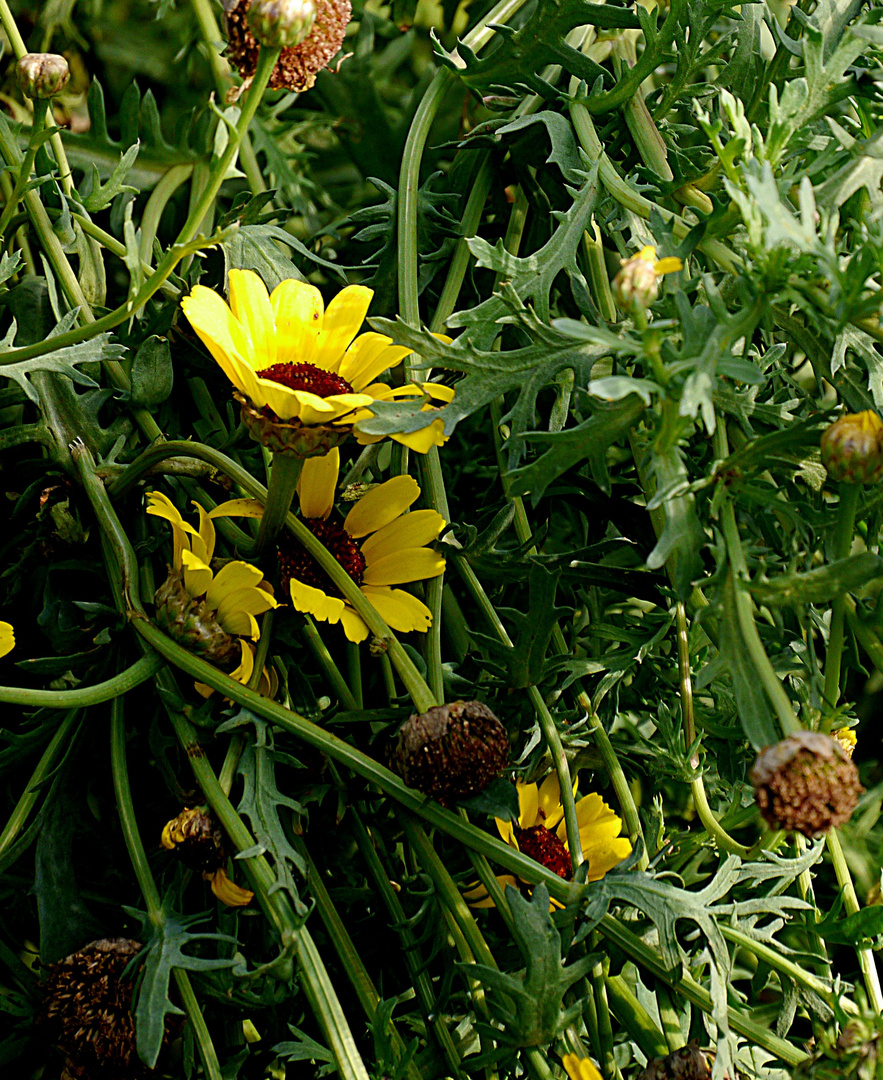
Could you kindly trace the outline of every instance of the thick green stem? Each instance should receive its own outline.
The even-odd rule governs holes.
[[[826,844],[831,858],[838,884],[841,890],[845,909],[848,915],[856,915],[860,910],[860,906],[850,872],[845,859],[837,830],[832,828],[825,836]],[[873,949],[867,945],[857,945],[856,952],[866,988],[870,1008],[878,1015],[883,1013],[883,994]]]
[[[0,687],[0,703],[37,707],[68,709],[83,707],[109,701],[147,681],[163,666],[163,661],[154,654],[142,658],[120,673],[105,681],[90,687],[79,687],[74,689],[54,691],[12,687]]]
[[[266,555],[271,549],[291,507],[303,466],[303,459],[294,454],[278,453],[273,455],[266,501],[255,546],[255,554]]]

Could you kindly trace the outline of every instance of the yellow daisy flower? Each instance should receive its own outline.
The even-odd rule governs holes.
[[[579,1058],[576,1054],[570,1053],[562,1056],[562,1064],[570,1080],[602,1080],[601,1074],[590,1058]]]
[[[342,523],[330,518],[339,471],[339,452],[333,449],[326,457],[305,460],[298,487],[301,515],[307,527],[335,556],[388,625],[399,632],[427,631],[432,623],[429,608],[409,593],[391,586],[432,578],[444,572],[446,560],[427,546],[439,536],[446,521],[433,509],[406,513],[422,492],[412,476],[398,476],[370,490],[353,506]],[[290,537],[285,537],[278,553],[283,585],[289,590],[294,608],[322,621],[341,623],[349,641],[363,641],[370,632],[360,616],[334,590],[329,579],[309,554]]]
[[[358,335],[373,296],[373,290],[356,285],[343,288],[326,308],[318,288],[296,279],[283,280],[270,295],[260,276],[249,270],[229,271],[229,306],[216,292],[197,284],[181,306],[190,324],[239,393],[245,421],[255,437],[277,451],[289,449],[304,457],[323,453],[344,439],[357,419],[369,415],[365,408],[376,400],[385,401],[405,393],[423,392],[418,387],[392,388],[376,381],[383,372],[399,364],[413,350],[392,344],[392,339],[372,331]],[[389,436],[421,453],[445,440],[436,422],[416,432]],[[304,433],[303,428],[320,428],[323,432]]]
[[[253,651],[242,638],[258,641],[260,634],[256,616],[279,606],[256,567],[241,561],[230,561],[215,573],[210,566],[215,544],[213,517],[221,516],[217,511],[207,512],[195,502],[200,520],[198,530],[187,523],[172,502],[161,492],[149,492],[147,513],[165,520],[171,525],[173,536],[173,560],[168,579],[156,592],[157,621],[163,630],[191,650],[224,667],[239,661],[231,677],[247,684],[253,670]]]
[[[12,625],[6,622],[0,622],[0,658],[11,652],[15,645],[14,629]]]
[[[507,843],[568,881],[573,876],[557,774],[553,772],[540,785],[517,782],[519,805],[518,824],[494,818],[501,838]],[[622,821],[597,793],[591,793],[575,802],[583,855],[590,866],[586,881],[597,881],[630,854],[632,849],[630,841],[621,835]],[[472,907],[492,907],[493,902],[481,885],[464,894]],[[513,875],[500,875],[497,879],[501,885],[517,885]]]

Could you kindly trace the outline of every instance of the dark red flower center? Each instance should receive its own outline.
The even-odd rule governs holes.
[[[287,590],[292,579],[322,590],[328,595],[341,596],[339,591],[325,572],[308,552],[293,540],[287,540],[278,547],[278,557],[283,588]],[[364,555],[342,525],[332,521],[321,519],[305,519],[303,523],[328,549],[357,585],[361,583],[367,563]]]
[[[350,394],[354,392],[353,387],[345,380],[339,376],[309,363],[278,363],[257,372],[258,376],[283,385],[293,390],[303,390],[324,398],[339,394]]]
[[[527,829],[515,829],[515,834],[520,850],[526,855],[546,867],[565,880],[572,879],[572,867],[569,853],[557,834],[541,824]]]

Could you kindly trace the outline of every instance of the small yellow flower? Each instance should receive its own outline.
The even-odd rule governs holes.
[[[217,511],[207,512],[195,502],[201,520],[198,530],[185,521],[177,509],[164,494],[155,491],[148,493],[148,514],[164,519],[171,525],[173,536],[173,562],[169,577],[156,593],[157,619],[164,630],[185,646],[213,661],[228,664],[238,657],[239,664],[230,676],[246,684],[252,675],[254,652],[241,637],[257,641],[260,635],[256,616],[279,606],[257,567],[238,560],[227,562],[216,574],[210,566],[215,544],[214,517],[223,515]]]
[[[613,281],[613,290],[615,301],[622,311],[630,313],[649,308],[658,296],[659,279],[666,274],[683,270],[683,264],[680,258],[672,257],[657,260],[655,247],[647,245],[636,255],[621,261],[621,268]]]
[[[0,622],[0,658],[11,652],[15,645],[14,629],[12,625],[6,622]]]
[[[342,289],[325,309],[320,290],[298,279],[286,279],[269,294],[260,276],[249,270],[229,271],[229,305],[215,292],[197,284],[181,306],[194,330],[245,401],[242,414],[253,432],[265,432],[259,438],[273,449],[291,449],[303,457],[323,453],[346,436],[357,420],[368,416],[371,403],[425,392],[417,386],[395,388],[376,381],[382,373],[399,364],[412,350],[391,344],[393,339],[371,331],[359,335],[374,292],[358,284]],[[419,453],[444,443],[443,432],[435,422],[413,433],[389,435]],[[303,428],[321,428],[324,438],[313,442]],[[269,442],[268,425],[275,425]]]
[[[838,741],[849,756],[852,757],[855,748],[857,744],[857,736],[854,729],[846,728],[842,728],[832,732],[833,737]]]
[[[507,844],[534,859],[566,880],[571,878],[572,870],[559,783],[557,774],[553,772],[539,785],[518,782],[519,813],[518,824],[495,818],[498,831]],[[622,821],[597,793],[592,793],[576,801],[576,810],[583,855],[590,865],[586,881],[597,881],[630,854],[632,849],[630,841],[621,835]],[[481,885],[464,895],[472,907],[490,907],[495,905]],[[501,875],[497,878],[501,885],[517,885],[513,875]]]
[[[589,1058],[580,1058],[575,1054],[571,1053],[563,1056],[562,1064],[570,1080],[602,1080],[600,1072]]]

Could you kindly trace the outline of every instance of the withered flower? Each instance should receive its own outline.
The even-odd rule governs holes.
[[[204,807],[184,809],[178,816],[167,823],[162,832],[161,843],[164,848],[175,853],[188,868],[201,873],[204,879],[210,882],[213,894],[225,905],[234,907],[248,905],[254,893],[237,885],[231,881],[226,872],[229,853],[225,837],[218,823]]]
[[[750,772],[750,778],[755,788],[757,804],[764,818],[772,828],[798,832],[812,839],[848,821],[863,790],[856,766],[839,740],[821,732],[803,731],[761,750]]]
[[[444,802],[464,798],[482,791],[503,772],[509,762],[509,739],[503,724],[487,706],[477,701],[458,701],[447,705],[432,707],[422,714],[411,716],[400,729],[392,755],[394,766],[408,785]]]
[[[352,12],[350,0],[315,0],[315,19],[308,35],[298,44],[283,48],[269,82],[270,89],[287,89],[301,93],[314,85],[318,72],[326,67],[340,50]],[[225,3],[228,44],[224,55],[246,80],[255,74],[260,47],[249,25],[248,14],[251,0],[240,0],[230,5]]]

